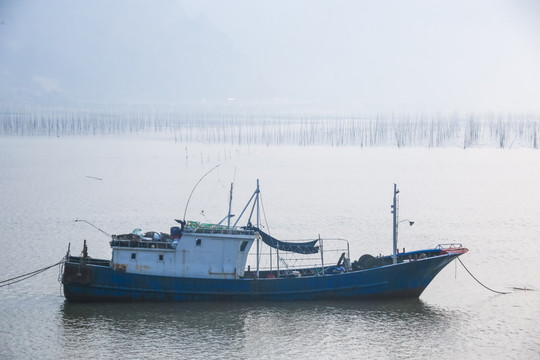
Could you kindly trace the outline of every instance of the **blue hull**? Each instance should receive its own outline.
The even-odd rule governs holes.
[[[281,301],[337,299],[403,298],[418,297],[441,270],[460,254],[451,253],[409,262],[405,262],[363,270],[320,276],[268,279],[210,279],[167,277],[125,273],[116,271],[102,264],[83,264],[76,262],[66,261],[62,280],[66,299],[76,301]]]

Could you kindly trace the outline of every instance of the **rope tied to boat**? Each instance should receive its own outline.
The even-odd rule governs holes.
[[[458,257],[457,259],[469,274],[470,276],[486,289],[495,293],[502,294],[509,294],[509,292],[503,292],[494,290],[488,287],[479,281],[468,269]]]
[[[6,280],[0,281],[0,288],[6,286],[7,286],[26,280],[43,272],[44,272],[49,269],[59,265],[63,263],[66,260],[63,258],[62,260],[56,263],[46,267],[21,275],[11,278]]]

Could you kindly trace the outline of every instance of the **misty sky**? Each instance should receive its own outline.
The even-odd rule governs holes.
[[[178,1],[104,0],[0,0],[0,105],[23,104],[133,103],[156,104],[223,104],[233,102],[237,104],[280,104],[324,110],[369,112],[403,111],[414,112],[491,111],[540,112],[540,0],[367,1],[314,1],[182,0]]]

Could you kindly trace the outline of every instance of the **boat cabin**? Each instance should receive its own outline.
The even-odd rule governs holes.
[[[185,227],[180,228],[176,227],[171,228],[171,234],[157,233],[152,232],[144,234],[139,229],[135,229],[131,234],[114,235],[110,244],[112,249],[112,266],[115,270],[128,273],[193,278],[234,279],[243,277],[249,251],[255,239],[260,235],[254,230],[188,221]]]

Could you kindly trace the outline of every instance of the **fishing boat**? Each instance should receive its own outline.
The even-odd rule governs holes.
[[[85,240],[80,256],[72,256],[68,247],[61,278],[66,299],[70,301],[281,301],[335,299],[418,298],[438,273],[450,262],[469,250],[458,244],[442,244],[432,248],[400,253],[397,246],[398,224],[398,190],[395,184],[392,208],[393,220],[393,250],[390,256],[363,255],[351,262],[348,241],[334,238],[343,245],[343,251],[337,251],[329,245],[333,241],[318,237],[309,241],[280,241],[261,229],[259,206],[260,189],[258,180],[256,189],[234,224],[231,224],[232,183],[228,214],[220,223],[212,224],[184,220],[177,220],[168,233],[146,232],[136,229],[130,233],[111,236],[110,245],[112,252],[112,259],[95,259],[89,256]],[[251,213],[244,226],[237,224],[251,205]],[[292,254],[297,259],[309,259],[290,263],[283,259]],[[261,259],[269,254],[270,266],[262,266]],[[339,259],[334,261],[327,251],[339,254]],[[248,256],[255,256],[254,265],[248,264]]]

